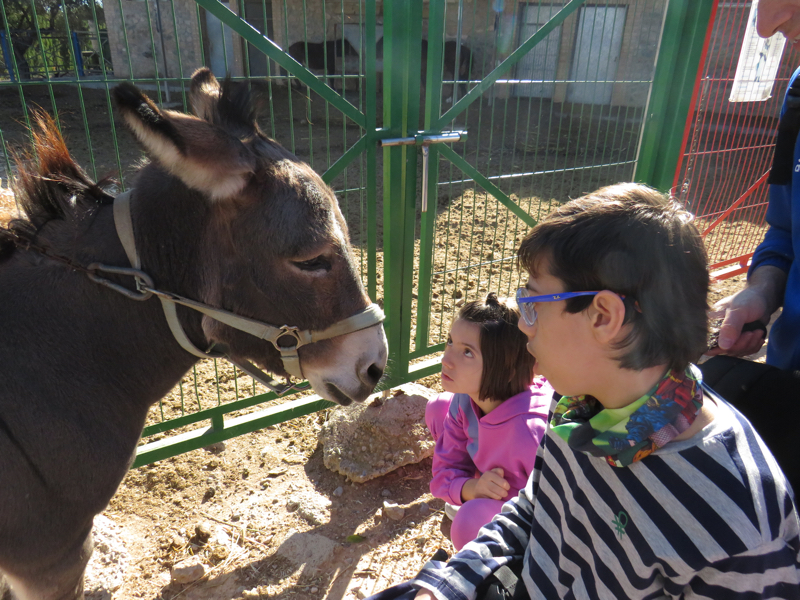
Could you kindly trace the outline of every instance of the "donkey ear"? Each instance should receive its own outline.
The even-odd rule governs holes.
[[[202,67],[194,72],[192,76],[189,98],[193,111],[198,117],[210,122],[213,120],[213,113],[219,101],[221,93],[221,89],[217,80],[211,71],[207,67]]]
[[[256,157],[240,140],[221,129],[199,118],[171,111],[160,111],[153,102],[130,83],[124,82],[114,88],[113,93],[116,104],[125,122],[149,153],[168,170],[190,187],[206,194],[216,201],[236,196],[243,189],[256,166]]]

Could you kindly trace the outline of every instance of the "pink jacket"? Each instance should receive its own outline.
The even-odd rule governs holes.
[[[467,394],[440,394],[439,399],[451,397],[449,409],[444,419],[443,430],[435,445],[430,490],[433,495],[455,505],[462,505],[461,490],[466,481],[496,467],[503,468],[505,478],[511,486],[504,501],[516,496],[520,489],[524,488],[533,469],[537,450],[546,428],[548,411],[554,391],[546,381],[537,378],[529,390],[509,398],[487,415],[479,417],[482,412]]]

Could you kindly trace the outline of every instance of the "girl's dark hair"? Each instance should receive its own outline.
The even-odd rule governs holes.
[[[503,401],[529,388],[532,382],[535,359],[527,350],[527,338],[518,328],[519,314],[518,310],[499,301],[496,293],[492,292],[487,295],[485,301],[475,301],[465,304],[458,314],[458,318],[480,326],[480,349],[483,360],[483,368],[480,393],[480,398]]]
[[[709,277],[705,247],[689,213],[659,192],[646,186],[633,183],[623,183],[605,187],[557,208],[525,237],[518,251],[520,268],[535,276],[542,268],[564,283],[565,291],[609,290],[625,296],[626,313],[625,322],[632,324],[629,334],[616,345],[620,353],[617,358],[622,368],[637,370],[667,364],[669,368],[682,370],[702,354],[707,344],[707,300]],[[580,297],[567,300],[564,309],[571,313],[581,312],[591,305],[593,297]]]

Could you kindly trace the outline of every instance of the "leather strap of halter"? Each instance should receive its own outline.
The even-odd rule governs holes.
[[[144,289],[157,296],[161,302],[167,322],[177,342],[190,353],[201,358],[217,358],[226,356],[222,353],[205,352],[197,348],[187,337],[177,317],[176,305],[180,304],[197,311],[229,326],[272,343],[280,353],[285,369],[291,376],[303,378],[298,352],[300,346],[354,332],[381,323],[386,317],[378,305],[372,304],[365,309],[320,331],[302,330],[292,326],[276,327],[266,323],[245,317],[186,298],[177,294],[149,288]],[[140,270],[140,260],[136,251],[130,207],[131,190],[116,197],[114,204],[114,219],[118,235],[133,268]],[[243,361],[234,363],[250,374],[262,372],[249,362]],[[287,341],[287,337],[294,340],[293,345],[280,345],[279,340]]]
[[[132,267],[137,270],[141,269],[141,262],[136,249],[130,205],[132,190],[128,190],[117,196],[113,204],[114,220],[117,233]],[[187,336],[178,318],[175,304],[160,296],[158,296],[169,327],[176,341],[188,352],[200,358],[218,358],[223,357],[224,353],[214,352],[205,352],[196,347]]]

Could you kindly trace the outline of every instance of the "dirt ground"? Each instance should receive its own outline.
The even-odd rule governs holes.
[[[332,599],[360,598],[412,576],[439,547],[452,552],[441,501],[432,497],[428,491],[431,463],[428,459],[363,484],[352,484],[324,467],[317,436],[330,411],[323,411],[129,472],[98,525],[97,547],[88,579],[92,599],[113,597],[117,600],[193,598],[211,600],[261,598]],[[432,332],[428,343],[440,344],[455,311],[464,302],[492,290],[509,291],[516,287],[519,275],[504,257],[511,256],[526,228],[491,198],[473,189],[462,189],[439,203],[434,238],[431,313]],[[227,401],[248,384],[231,376],[227,367],[202,362],[165,401],[166,416],[180,405],[185,391],[206,402]],[[92,149],[100,158],[93,168],[100,174],[114,170],[116,161],[111,138],[101,133],[109,118],[103,95],[85,94],[92,129]],[[321,495],[331,502],[330,519],[314,526],[293,510],[289,497]],[[61,114],[77,158],[85,163],[89,143],[83,140],[82,112],[74,108]],[[191,584],[171,583],[171,568],[193,557],[204,565],[205,575]],[[546,213],[558,195],[539,191],[518,196],[509,188],[512,198],[533,213]],[[530,147],[510,137],[505,144],[527,153],[541,150],[539,170],[554,166],[547,162],[565,146]],[[715,284],[712,303],[742,287],[744,275]],[[324,151],[308,148],[314,136],[298,127],[297,153],[310,152],[325,164]],[[16,214],[12,195],[0,191],[0,223]],[[406,508],[403,518],[396,521],[382,514],[384,500]],[[591,178],[561,189],[572,196],[597,186]],[[140,153],[133,145],[122,145],[120,164],[133,164]],[[0,97],[0,112],[12,110],[19,97]],[[307,565],[323,546],[330,551],[315,569]],[[433,389],[440,389],[438,375],[418,381]],[[6,137],[19,137],[19,130],[3,121]],[[301,555],[307,551],[309,561],[297,557],[298,541]],[[151,420],[160,420],[155,408]],[[502,161],[502,152],[493,159]]]

